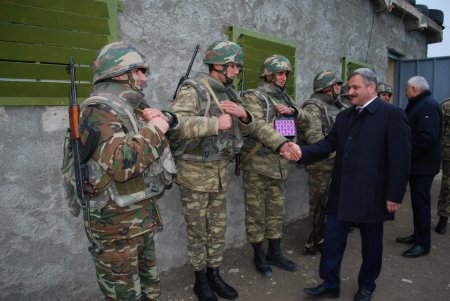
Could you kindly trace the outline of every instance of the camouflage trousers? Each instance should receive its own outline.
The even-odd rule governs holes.
[[[245,169],[243,174],[244,184],[245,210],[245,219],[247,239],[250,243],[255,243],[263,241],[265,239],[278,239],[282,237],[282,229],[285,212],[285,208],[284,181],[280,179],[274,179]]]
[[[225,241],[226,215],[226,192],[222,191],[217,193],[196,191],[180,186],[180,190],[183,212],[186,223],[187,239],[187,253],[190,263],[193,267],[194,271],[199,271],[205,268],[205,266],[212,267],[219,267],[223,258],[223,252]]]
[[[160,283],[159,274],[156,263],[154,236],[154,232],[149,233],[125,240],[121,240],[103,245],[105,251],[101,254],[90,252],[96,268],[97,280],[100,288],[107,300],[157,300],[160,295]]]
[[[308,175],[309,197],[309,217],[314,217],[314,211],[317,205],[319,199],[322,193],[326,190],[327,186],[332,174],[332,171],[320,170],[308,170]]]
[[[438,215],[441,216],[446,217],[450,216],[450,160],[443,160],[442,169],[442,174],[441,187],[439,196],[438,201]]]

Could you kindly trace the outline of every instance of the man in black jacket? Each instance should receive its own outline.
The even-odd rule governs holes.
[[[405,110],[411,129],[412,154],[411,155],[411,171],[409,179],[411,198],[413,213],[414,233],[409,236],[397,238],[396,242],[403,243],[413,244],[413,246],[401,254],[407,258],[423,256],[428,254],[431,246],[431,201],[430,192],[432,183],[435,175],[439,172],[441,159],[441,152],[440,141],[443,116],[441,108],[439,104],[431,95],[428,83],[425,78],[418,76],[414,76],[408,80],[405,94],[408,99],[408,104]]]

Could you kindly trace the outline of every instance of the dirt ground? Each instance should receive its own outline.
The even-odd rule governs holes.
[[[377,287],[372,298],[373,301],[417,301],[450,301],[450,227],[445,235],[439,235],[434,232],[434,226],[437,222],[436,207],[441,178],[439,174],[434,181],[432,189],[432,247],[429,256],[408,259],[401,256],[402,252],[407,249],[408,245],[396,243],[395,238],[413,233],[412,216],[409,193],[405,197],[404,202],[394,221],[385,223],[383,264],[381,274],[377,281]],[[300,269],[295,272],[286,272],[273,266],[273,276],[269,278],[264,278],[258,274],[253,265],[253,249],[247,244],[240,248],[230,249],[225,252],[221,272],[224,279],[237,289],[239,296],[237,300],[259,300],[263,301],[276,300],[287,301],[296,300],[317,300],[306,296],[303,292],[303,288],[317,286],[321,281],[318,272],[320,253],[315,256],[303,255],[301,251],[310,230],[310,220],[304,219],[285,226],[282,247],[286,256],[300,265]],[[341,269],[341,293],[340,300],[352,300],[358,288],[357,279],[359,268],[361,263],[359,230],[355,229],[349,236],[346,250]],[[162,289],[162,301],[177,301],[198,300],[193,292],[194,275],[189,265],[161,273]]]

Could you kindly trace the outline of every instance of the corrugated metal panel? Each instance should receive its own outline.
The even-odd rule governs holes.
[[[399,70],[396,90],[397,90],[394,96],[394,103],[398,104],[403,108],[405,108],[407,104],[407,99],[404,93],[406,87],[406,83],[408,79],[414,76],[422,76],[427,79],[434,97],[436,100],[441,101],[449,97],[450,97],[450,56],[445,57],[440,57],[412,60],[403,60],[398,62]]]

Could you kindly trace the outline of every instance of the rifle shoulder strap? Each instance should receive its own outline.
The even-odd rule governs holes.
[[[261,106],[265,112],[266,118],[266,123],[269,124],[269,109],[270,105],[269,103],[269,99],[271,100],[266,93],[259,91],[256,89],[250,89],[245,92],[245,93],[249,93],[254,95],[258,100]],[[263,146],[260,142],[257,142],[253,148],[249,151],[243,160],[244,163],[256,154]],[[266,109],[264,110],[261,100],[265,100],[264,101],[266,105]]]
[[[199,98],[201,110],[199,115],[205,117],[209,116],[209,112],[211,104],[211,98],[210,93],[208,93],[207,87],[201,82],[197,80],[192,79],[188,79],[183,82],[179,89],[184,86],[188,86],[193,88],[196,92]]]
[[[226,114],[225,113],[222,108],[221,109],[220,103],[216,95],[211,87],[208,82],[207,79],[204,78],[200,80],[200,81],[207,89],[209,93],[212,97],[216,104],[220,110],[222,114]]]
[[[315,105],[320,110],[321,114],[322,131],[325,136],[329,133],[332,127],[326,106],[320,100],[315,98],[311,98],[302,104],[302,108],[306,107],[308,105]]]
[[[260,105],[265,113],[266,118],[265,119],[267,124],[269,124],[269,108],[270,106],[269,102],[269,98],[267,94],[266,96],[266,93],[259,91],[256,89],[250,89],[246,91],[245,90],[244,94],[253,94],[256,98],[259,101]],[[262,99],[265,103],[266,107],[264,110],[263,104],[262,106]]]

